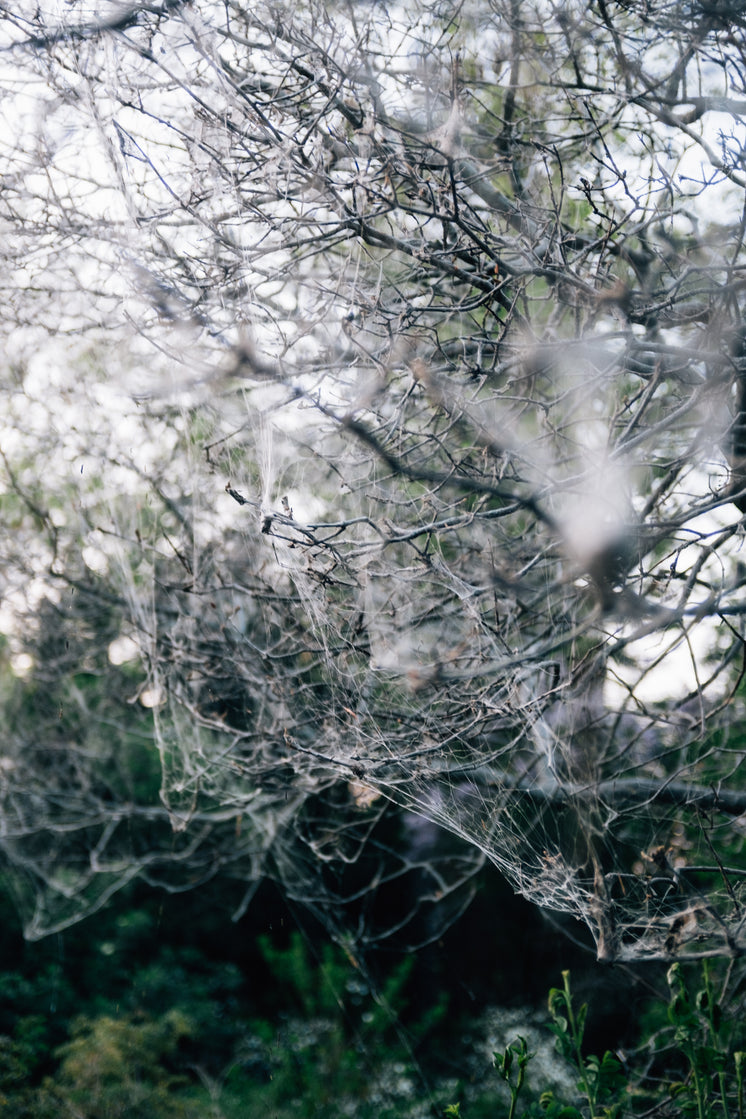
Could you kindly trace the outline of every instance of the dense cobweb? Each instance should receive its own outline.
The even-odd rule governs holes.
[[[54,747],[20,720],[2,761],[2,842],[32,937],[68,924],[136,875],[170,889],[190,889],[219,872],[237,879],[239,914],[263,876],[363,943],[396,935],[428,907],[448,920],[468,902],[470,877],[488,860],[529,900],[586,925],[603,960],[742,952],[744,786],[741,747],[743,463],[732,452],[733,387],[739,388],[739,214],[710,225],[700,203],[709,178],[687,186],[675,173],[694,148],[708,158],[721,202],[744,185],[735,149],[741,117],[706,69],[679,100],[731,111],[732,131],[715,152],[697,118],[675,120],[670,102],[631,93],[622,55],[633,50],[638,69],[672,66],[669,101],[689,72],[687,27],[670,14],[654,29],[631,6],[610,38],[583,4],[559,14],[502,11],[341,14],[320,4],[279,22],[271,12],[175,3],[129,11],[106,27],[32,12],[12,20],[14,113],[33,117],[33,136],[12,148],[4,214],[14,313],[7,318],[9,406],[5,437],[7,636],[16,668],[60,698]],[[81,678],[108,679],[113,642],[127,639],[134,658],[115,712],[88,697]],[[702,49],[721,57],[725,84],[735,48],[716,20],[698,25]],[[384,922],[367,901],[398,889]],[[128,709],[137,720],[146,755],[128,738]],[[129,750],[139,776],[119,774]],[[54,629],[72,636],[49,651]]]

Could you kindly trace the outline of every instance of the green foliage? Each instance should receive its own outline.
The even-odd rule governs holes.
[[[208,946],[212,939],[214,917],[200,909],[193,912],[192,929],[162,922],[162,904],[135,904],[141,893],[133,888],[120,894],[109,910],[69,934],[25,947],[15,969],[0,973],[0,1114],[19,1119],[114,1119],[121,1115],[159,1119],[236,1119],[265,1114],[281,1119],[335,1114],[342,1102],[360,1119],[400,1119],[403,1103],[416,1100],[416,1061],[410,1047],[428,1036],[446,1014],[446,996],[435,999],[404,1033],[398,1016],[406,1011],[413,956],[388,969],[375,989],[353,955],[332,944],[313,945],[296,931],[285,942],[258,937],[244,971],[233,962],[210,958],[190,938],[203,925]],[[173,943],[178,933],[185,933],[188,943]]]
[[[278,1021],[254,1020],[240,1047],[236,1067],[226,1082],[225,1095],[249,1096],[255,1111],[260,1108],[280,1117],[296,1115],[313,1119],[339,1109],[342,1100],[355,1100],[355,1116],[375,1118],[398,1114],[385,1108],[395,1105],[396,1092],[387,1082],[402,1078],[407,1082],[412,1078],[411,1053],[402,1045],[398,1022],[406,1004],[405,988],[415,959],[407,956],[384,978],[380,990],[373,992],[353,957],[334,944],[325,944],[314,954],[300,933],[294,932],[286,947],[276,947],[266,935],[257,939],[261,954],[277,985],[296,1012],[282,1015]],[[441,1002],[409,1031],[411,1037],[425,1035],[445,1013]]]
[[[629,1050],[624,1065],[611,1053],[588,1053],[588,1006],[574,1003],[569,972],[549,994],[549,1024],[544,1032],[531,1026],[494,1052],[491,1071],[480,1049],[485,1033],[473,1032],[449,1007],[447,990],[412,1011],[413,955],[395,963],[375,985],[353,953],[330,943],[315,944],[297,932],[280,939],[262,935],[253,942],[249,966],[213,959],[193,942],[176,943],[180,923],[164,926],[160,904],[140,904],[135,892],[120,895],[111,910],[68,935],[64,954],[52,939],[33,948],[33,962],[0,973],[0,1114],[19,1119],[139,1119],[244,1119],[248,1115],[267,1115],[277,1119],[316,1119],[342,1113],[354,1119],[418,1119],[428,1112],[454,1119],[613,1119],[644,1114],[700,1119],[744,1119],[743,1083],[746,1049],[731,988],[734,972],[708,963],[697,973],[678,965],[669,969],[667,993],[650,1005],[641,1019],[638,1050]],[[205,923],[206,946],[214,939],[214,915],[195,911],[194,924]],[[552,1065],[541,1032],[553,1039],[561,1065]],[[462,1078],[448,1080],[449,1069]]]
[[[155,1020],[116,1019],[107,1015],[91,1020],[84,1018],[74,1024],[71,1040],[57,1050],[61,1063],[57,1084],[72,1113],[88,1119],[150,1119],[154,1115],[168,1119],[180,1119],[199,1114],[179,1097],[176,1090],[185,1084],[185,1078],[171,1071],[169,1066],[176,1054],[180,1040],[193,1032],[193,1025],[176,1009]]]
[[[744,1119],[744,1072],[746,1064],[743,1030],[739,1016],[724,1014],[723,995],[731,977],[729,969],[718,986],[711,962],[703,961],[700,985],[687,981],[680,963],[674,964],[667,973],[669,999],[657,999],[642,1018],[640,1049],[625,1066],[611,1053],[585,1055],[583,1045],[588,1005],[573,1006],[569,971],[562,972],[563,986],[550,989],[548,1004],[551,1021],[549,1029],[555,1035],[557,1050],[576,1074],[579,1098],[569,1103],[553,1091],[527,1082],[526,1071],[533,1056],[522,1035],[494,1057],[496,1070],[511,1092],[508,1119],[516,1117],[519,1094],[528,1097],[523,1119],[618,1119],[624,1114],[675,1115],[693,1119]],[[444,1114],[469,1119],[485,1114],[476,1100],[476,1106],[462,1116],[460,1103],[450,1105]],[[662,1077],[650,1069],[661,1062],[681,1075]]]
[[[520,1034],[516,1040],[506,1047],[503,1054],[495,1053],[494,1057],[495,1065],[501,1078],[507,1083],[510,1093],[511,1099],[508,1119],[514,1119],[518,1098],[524,1085],[526,1067],[534,1054],[529,1053],[525,1038]],[[515,1065],[515,1078],[513,1075]]]
[[[549,1030],[554,1035],[558,1052],[577,1077],[577,1089],[581,1099],[570,1103],[557,1097],[554,1089],[528,1083],[527,1068],[536,1054],[529,1051],[527,1040],[521,1034],[500,1053],[494,1053],[493,1058],[499,1076],[507,1085],[510,1095],[508,1119],[516,1119],[519,1096],[528,1095],[527,1107],[521,1114],[528,1119],[620,1119],[628,1100],[628,1080],[619,1060],[608,1051],[603,1056],[585,1055],[582,1048],[588,1008],[586,1003],[577,1008],[573,1004],[569,971],[562,971],[563,986],[549,991],[548,1008],[551,1019]],[[461,1115],[459,1109],[445,1114]],[[473,1119],[471,1114],[462,1119]],[[459,1103],[450,1107],[459,1108]]]
[[[549,993],[548,1008],[553,1021],[550,1029],[556,1038],[559,1051],[577,1070],[579,1078],[577,1086],[587,1103],[591,1119],[602,1116],[606,1119],[613,1119],[622,1114],[626,1081],[620,1062],[608,1051],[600,1058],[594,1055],[584,1057],[582,1048],[588,1007],[584,1003],[577,1011],[573,1008],[569,971],[562,971],[563,988],[552,988]]]
[[[267,965],[275,976],[284,983],[297,1001],[299,1010],[309,1017],[335,1012],[338,1007],[338,991],[343,987],[350,965],[342,958],[338,949],[332,943],[322,946],[318,968],[312,965],[307,947],[300,933],[295,932],[291,935],[288,948],[276,948],[268,936],[258,937],[258,946]]]
[[[702,966],[702,981],[697,990],[687,983],[681,965],[676,963],[669,968],[667,978],[670,994],[668,1017],[673,1033],[676,1052],[684,1058],[686,1072],[684,1077],[670,1084],[670,1094],[683,1116],[694,1116],[698,1119],[710,1119],[715,1116],[743,1116],[743,1070],[744,1052],[736,1046],[744,1040],[733,1034],[733,1025],[724,1014],[710,965],[706,960]]]

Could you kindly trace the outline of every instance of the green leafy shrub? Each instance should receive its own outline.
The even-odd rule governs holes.
[[[744,1074],[746,1070],[745,1031],[737,1011],[728,1016],[723,1011],[724,997],[731,975],[728,969],[718,991],[711,961],[703,961],[700,984],[686,979],[681,963],[674,963],[666,973],[670,997],[656,1000],[642,1020],[641,1045],[624,1065],[617,1056],[607,1051],[600,1057],[583,1051],[588,1004],[574,1007],[568,970],[562,973],[563,986],[549,990],[548,1008],[557,1049],[576,1076],[577,1098],[570,1101],[560,1098],[555,1090],[533,1082],[528,1071],[534,1055],[521,1035],[494,1056],[494,1066],[510,1092],[508,1119],[516,1119],[519,1099],[524,1102],[523,1119],[620,1119],[624,1114],[693,1119],[744,1119]],[[484,1098],[462,1113],[462,1101],[446,1106],[443,1115],[460,1119],[478,1119],[487,1114]],[[670,1070],[661,1076],[660,1068]]]
[[[193,1026],[180,1012],[172,1010],[158,1019],[137,1021],[129,1018],[118,1019],[105,1015],[93,1020],[82,1018],[73,1027],[73,1037],[57,1051],[61,1062],[56,1084],[71,1113],[84,1119],[161,1119],[183,1119],[196,1114],[177,1094],[187,1081],[169,1067],[181,1039],[190,1035]]]
[[[549,993],[548,1008],[553,1021],[549,1028],[556,1038],[559,1051],[577,1070],[578,1075],[577,1088],[586,1103],[591,1118],[615,1119],[623,1113],[626,1089],[626,1078],[619,1060],[609,1052],[605,1052],[601,1058],[595,1055],[583,1056],[583,1044],[588,1005],[584,1004],[576,1011],[573,1006],[569,971],[563,971],[563,988],[552,988]],[[564,1119],[580,1119],[582,1112],[577,1109],[566,1110],[560,1113]]]
[[[702,967],[702,984],[697,990],[687,983],[681,965],[675,962],[666,973],[670,994],[668,1017],[674,1032],[674,1049],[683,1059],[686,1073],[681,1080],[674,1080],[669,1087],[670,1094],[683,1116],[694,1116],[698,1119],[736,1115],[743,1119],[743,1066],[746,1055],[738,1046],[744,1041],[734,1030],[734,1024],[726,1018],[709,963],[705,961]]]

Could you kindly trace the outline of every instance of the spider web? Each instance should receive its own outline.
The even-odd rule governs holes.
[[[132,712],[150,711],[161,791],[142,804],[117,777],[118,745],[85,737],[95,715],[63,650],[50,667],[34,649],[38,688],[70,680],[63,707],[87,713],[52,750],[19,733],[9,742],[2,770],[2,842],[34,937],[67,925],[137,875],[171,890],[193,888],[219,872],[237,879],[240,912],[261,876],[274,876],[290,896],[365,943],[452,916],[468,903],[470,878],[487,859],[530,901],[583,923],[604,960],[743,951],[743,751],[737,734],[743,654],[739,523],[723,491],[733,356],[724,352],[737,296],[717,259],[700,270],[710,334],[684,315],[676,330],[623,321],[627,297],[595,289],[615,262],[564,224],[552,176],[531,175],[522,201],[503,195],[476,101],[462,96],[455,49],[508,58],[514,43],[497,10],[444,32],[431,8],[364,27],[313,4],[282,25],[259,5],[216,24],[210,4],[133,12],[125,34],[49,33],[46,54],[32,45],[23,75],[38,97],[38,142],[52,185],[47,194],[28,171],[26,150],[13,153],[19,192],[8,239],[26,319],[5,325],[21,370],[9,398],[5,559],[15,645],[39,629],[38,602],[52,603],[59,626],[91,637],[75,654],[104,675],[99,623],[136,645],[144,670],[125,698]],[[567,181],[584,181],[589,149],[576,145],[576,100],[552,89],[531,103],[537,135],[558,135]],[[657,187],[662,155],[618,178],[621,194],[636,190],[646,229],[667,231],[677,215]],[[548,50],[543,13],[532,12],[520,35]],[[370,898],[396,894],[386,922],[370,916]],[[68,339],[43,371],[40,336]],[[657,296],[665,311],[688,291],[679,278]],[[42,229],[53,245],[49,266],[30,251]],[[304,57],[314,42],[312,74],[287,60]],[[559,256],[545,230],[567,233]],[[589,52],[606,37],[587,33]]]
[[[231,525],[200,570],[215,620],[176,611],[178,636],[156,644],[149,660],[168,701],[155,721],[164,767],[163,795],[178,828],[190,826],[202,797],[230,806],[260,830],[263,810],[271,820],[260,873],[275,874],[293,897],[331,919],[392,878],[417,876],[418,904],[451,898],[459,909],[469,897],[463,885],[487,859],[527,898],[544,908],[574,917],[589,929],[601,959],[632,959],[741,951],[740,750],[729,747],[718,720],[741,662],[742,644],[730,626],[725,644],[710,626],[702,654],[694,654],[701,609],[682,605],[678,584],[659,576],[692,546],[670,534],[655,563],[640,556],[632,594],[620,577],[611,603],[602,600],[609,590],[588,575],[592,552],[578,560],[569,528],[552,536],[545,519],[526,520],[525,502],[513,501],[513,510],[469,508],[458,493],[448,501],[447,486],[415,495],[407,481],[323,421],[311,430],[306,417],[299,446],[294,403],[284,425],[275,410],[273,446],[288,445],[272,464],[274,487],[244,471],[259,459],[253,420],[224,453]],[[412,833],[384,843],[377,837],[387,802],[457,838],[462,847],[442,853]],[[645,701],[645,685],[664,689],[666,657],[680,673],[683,643],[697,684],[688,699]],[[572,483],[593,509],[599,491],[595,469]],[[302,515],[303,501],[334,505],[333,518],[311,520]],[[231,681],[232,703],[247,719],[222,711],[219,681]],[[616,546],[618,506],[611,504],[606,527]],[[361,941],[392,935],[398,919],[386,931],[358,930]],[[205,680],[213,691],[213,718],[205,717]],[[216,498],[217,474],[210,469],[203,479]],[[334,868],[354,868],[342,886]],[[208,668],[204,646],[219,648]],[[423,404],[409,395],[415,417]],[[280,798],[286,814],[276,823]]]

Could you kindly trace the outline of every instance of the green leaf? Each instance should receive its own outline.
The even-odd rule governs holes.
[[[502,1056],[498,1053],[493,1054],[495,1065],[500,1075],[503,1079],[508,1080],[510,1075],[513,1059],[513,1053],[509,1045]]]
[[[551,988],[549,992],[548,1001],[548,1008],[549,1012],[553,1017],[566,1009],[566,1000],[564,991],[557,988]]]
[[[576,1036],[578,1047],[582,1042],[584,1033],[588,1007],[587,1004],[582,1004],[578,1011],[576,1018]]]

